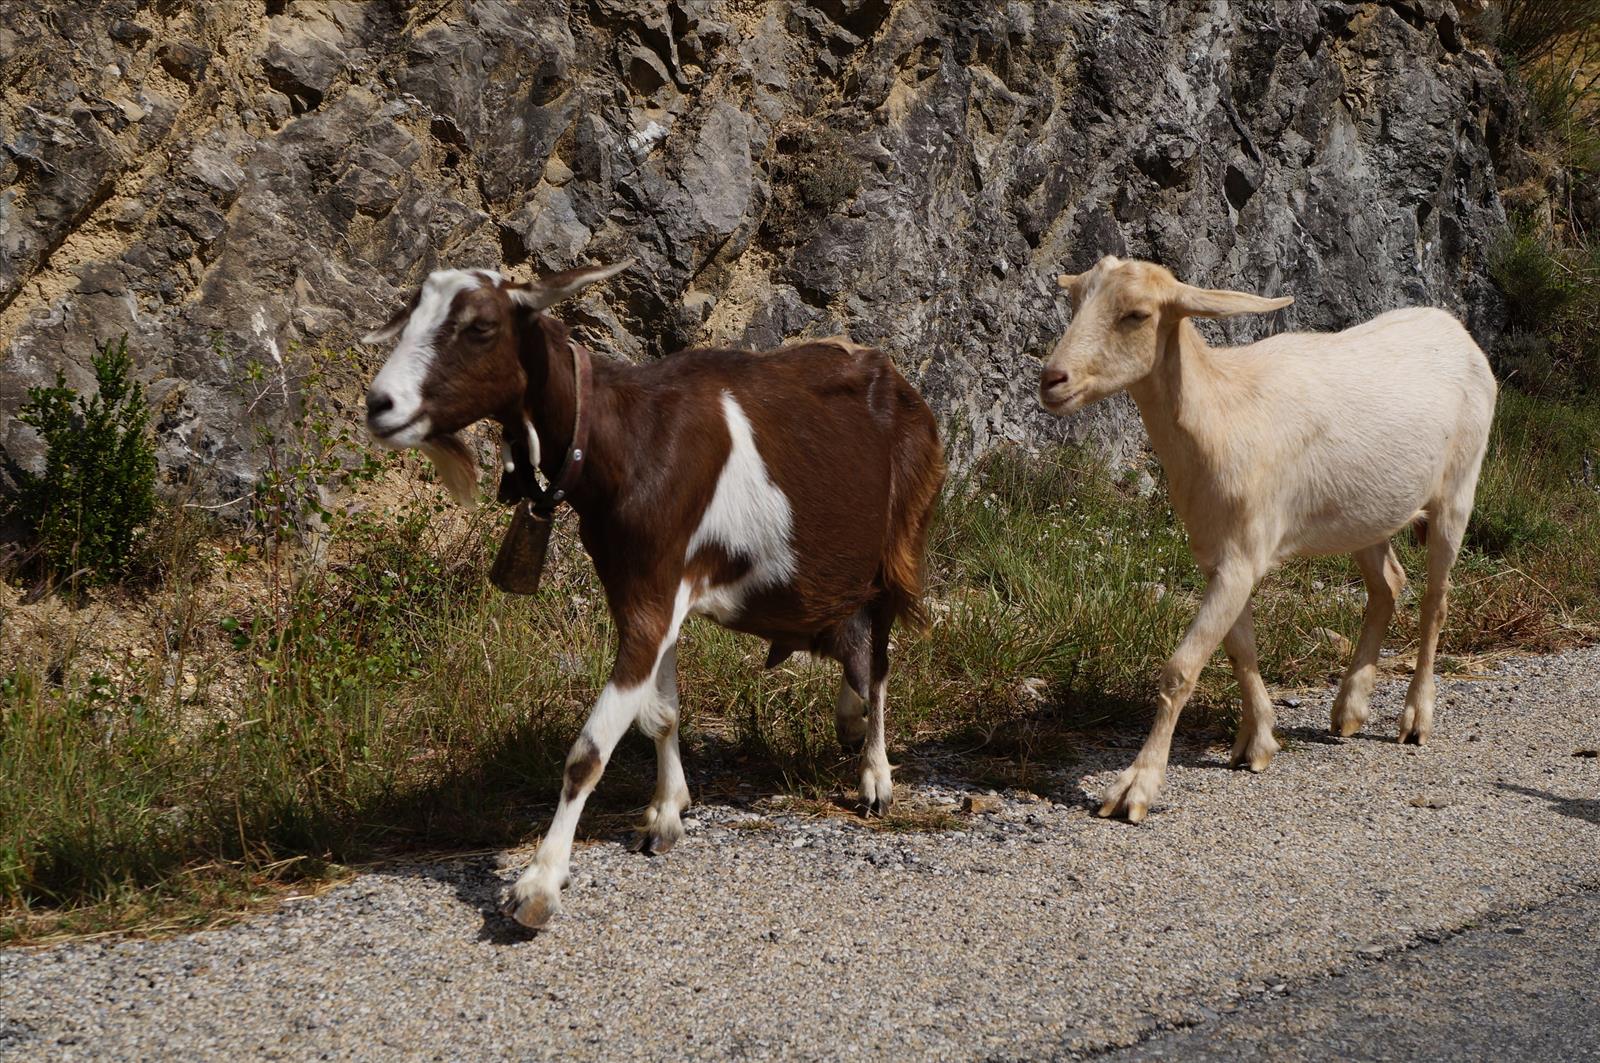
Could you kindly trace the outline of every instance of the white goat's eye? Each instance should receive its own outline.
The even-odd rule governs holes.
[[[1126,324],[1131,325],[1140,323],[1148,319],[1150,316],[1149,312],[1144,310],[1132,310],[1123,314],[1119,321],[1120,324]]]

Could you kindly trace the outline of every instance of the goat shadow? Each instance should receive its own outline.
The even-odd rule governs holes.
[[[1049,701],[986,731],[902,746],[895,751],[897,783],[929,783],[957,792],[984,793],[989,791],[1031,793],[1092,813],[1100,803],[1082,782],[1084,776],[1124,769],[1144,740],[1152,712],[1149,702],[1101,698],[1096,700],[1098,716],[1091,718]],[[803,790],[841,809],[855,811],[856,755],[832,749],[790,757],[715,735],[697,735],[683,754],[696,806],[748,808]],[[403,848],[368,870],[372,874],[431,879],[449,884],[460,903],[482,917],[475,940],[496,945],[516,945],[537,936],[500,913],[499,898],[510,881],[503,855],[478,849],[454,855],[447,850],[432,856],[408,854]],[[634,826],[653,792],[654,747],[630,732],[585,807],[577,838],[608,845],[631,845]],[[507,797],[506,824],[463,838],[463,848],[480,843],[521,852],[518,869],[554,813],[558,781],[530,778]],[[1202,711],[1184,720],[1174,740],[1170,763],[1184,767],[1228,770],[1229,730],[1214,711]],[[427,806],[429,794],[412,794],[407,804]],[[458,781],[441,781],[438,797],[459,786]],[[560,750],[544,751],[559,770]]]
[[[1514,784],[1496,782],[1496,787],[1500,790],[1538,799],[1548,803],[1550,811],[1595,825],[1600,826],[1600,799],[1564,797],[1550,792]]]

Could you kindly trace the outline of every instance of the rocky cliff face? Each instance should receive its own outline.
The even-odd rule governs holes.
[[[1213,335],[1240,340],[1285,327],[1338,328],[1396,304],[1435,303],[1459,311],[1483,340],[1497,329],[1497,301],[1484,275],[1485,249],[1502,219],[1491,158],[1508,110],[1500,72],[1468,42],[1448,0],[1303,0],[959,2],[955,0],[192,0],[49,0],[8,8],[0,30],[0,435],[9,466],[37,461],[37,440],[13,416],[27,389],[63,370],[82,387],[95,344],[127,331],[157,406],[164,472],[229,497],[254,478],[256,428],[280,414],[298,348],[347,345],[434,267],[489,266],[544,270],[633,256],[638,267],[562,310],[596,348],[639,360],[702,342],[768,346],[804,334],[846,333],[888,349],[944,417],[958,458],[999,442],[1094,434],[1116,449],[1138,438],[1127,405],[1114,404],[1064,424],[1044,417],[1033,400],[1036,365],[1068,318],[1052,277],[1112,252],[1161,260],[1189,281],[1299,297],[1275,320],[1238,322]],[[343,395],[358,395],[361,371],[351,368]]]

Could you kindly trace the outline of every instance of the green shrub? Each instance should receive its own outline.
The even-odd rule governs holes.
[[[1600,242],[1573,235],[1564,246],[1555,233],[1524,217],[1513,222],[1499,237],[1489,253],[1489,273],[1506,298],[1509,329],[1496,348],[1499,375],[1505,382],[1535,394],[1556,395],[1593,388],[1600,383]]]
[[[1507,296],[1511,332],[1499,350],[1501,372],[1513,385],[1542,394],[1563,394],[1600,385],[1600,243],[1589,235],[1600,220],[1600,0],[1501,0],[1489,8],[1479,26],[1501,49],[1510,83],[1521,86],[1524,112],[1521,133],[1529,170],[1539,177],[1506,190],[1508,200],[1515,198],[1525,213],[1491,251],[1490,274]]]
[[[1490,275],[1506,296],[1509,324],[1513,329],[1537,331],[1557,322],[1582,294],[1582,286],[1576,273],[1560,249],[1530,222],[1523,221],[1507,228],[1498,238],[1492,248],[1489,264]]]
[[[99,390],[88,399],[78,394],[59,372],[54,386],[32,388],[17,417],[40,433],[47,449],[43,474],[23,473],[15,511],[32,535],[40,565],[48,578],[75,582],[82,573],[101,583],[123,575],[132,557],[136,538],[154,512],[155,456],[147,430],[149,411],[141,385],[130,380],[131,363],[125,338],[107,344],[92,362]]]

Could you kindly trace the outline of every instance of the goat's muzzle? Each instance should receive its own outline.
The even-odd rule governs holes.
[[[1039,397],[1042,406],[1051,413],[1061,415],[1070,411],[1082,396],[1084,391],[1083,387],[1073,387],[1068,371],[1047,365],[1040,374]]]

